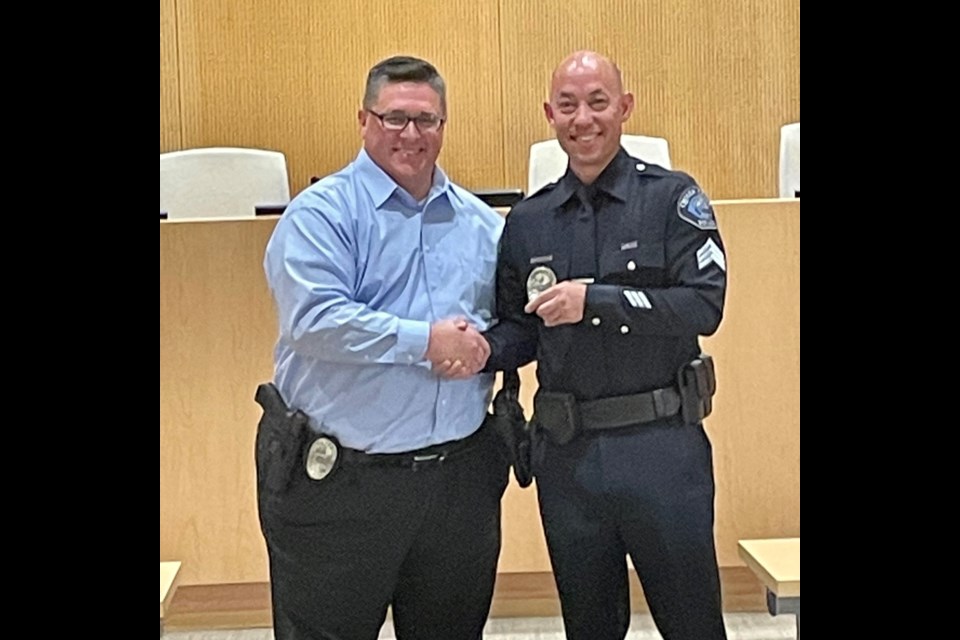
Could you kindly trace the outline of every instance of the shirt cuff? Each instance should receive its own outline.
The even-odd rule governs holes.
[[[397,357],[396,362],[402,364],[415,364],[423,361],[427,350],[429,340],[430,326],[429,322],[404,319],[400,319],[397,334]]]
[[[589,284],[587,288],[585,299],[585,312],[590,311],[596,312],[605,310],[609,311],[611,307],[618,309],[621,307],[621,300],[622,292],[625,287],[613,284]]]
[[[604,294],[607,287],[603,287],[595,285],[587,285],[584,303],[584,318],[588,317],[593,313],[597,313],[604,303],[608,302],[608,298]]]

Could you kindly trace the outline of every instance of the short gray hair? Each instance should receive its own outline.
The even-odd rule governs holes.
[[[446,89],[445,82],[435,67],[430,63],[422,59],[406,56],[394,56],[378,63],[371,68],[368,74],[362,108],[371,109],[377,101],[382,87],[388,83],[413,82],[426,83],[437,92],[440,98],[441,116],[446,115]]]

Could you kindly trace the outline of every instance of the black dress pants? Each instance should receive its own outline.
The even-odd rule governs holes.
[[[372,640],[377,638],[389,605],[393,607],[393,620],[398,640],[479,640],[489,612],[501,543],[500,500],[508,479],[508,467],[492,432],[481,436],[480,445],[440,463],[428,462],[416,468],[368,465],[341,468],[321,481],[310,480],[300,469],[287,493],[278,497],[260,495],[260,516],[269,556],[275,638],[279,640]]]
[[[631,616],[625,555],[632,558],[657,628],[665,640],[725,640],[714,538],[714,487],[711,446],[701,425],[682,425],[677,417],[657,423],[583,434],[564,446],[546,445],[542,462],[537,466],[537,485],[541,513],[560,599],[568,640],[622,640],[626,635]]]

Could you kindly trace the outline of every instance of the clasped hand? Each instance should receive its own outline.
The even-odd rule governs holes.
[[[464,379],[476,374],[485,366],[490,353],[490,348],[485,338],[463,316],[434,322],[431,326],[426,358],[432,363],[434,372],[441,377],[452,379]]]

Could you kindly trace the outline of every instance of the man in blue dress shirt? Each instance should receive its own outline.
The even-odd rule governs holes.
[[[303,415],[303,433],[294,445],[263,435],[266,412],[258,436],[259,514],[269,554],[276,639],[376,639],[390,605],[398,639],[479,640],[489,611],[500,547],[500,501],[509,469],[492,429],[481,429],[492,390],[492,374],[467,375],[485,363],[490,348],[479,332],[488,328],[492,318],[497,245],[503,225],[501,217],[467,191],[451,182],[436,164],[446,125],[445,83],[433,65],[417,58],[393,57],[371,68],[359,120],[364,146],[352,164],[312,185],[289,204],[268,244],[263,267],[279,314],[279,337],[275,352],[275,385],[290,416]],[[275,477],[280,454],[293,461],[279,485],[263,479]]]

